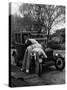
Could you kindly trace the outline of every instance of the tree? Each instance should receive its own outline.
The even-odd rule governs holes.
[[[19,9],[22,15],[23,14],[25,18],[25,16],[29,17],[34,21],[35,21],[34,25],[36,26],[37,25],[39,29],[39,34],[41,32],[42,28],[43,26],[45,31],[46,29],[47,31],[47,43],[48,41],[50,37],[49,38],[50,34],[50,31],[53,26],[54,25],[62,21],[63,20],[65,24],[65,7],[63,6],[58,6],[50,5],[36,4],[24,4],[22,5],[21,5]]]

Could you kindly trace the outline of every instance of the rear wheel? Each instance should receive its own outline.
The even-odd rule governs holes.
[[[64,59],[63,59],[59,57],[60,58],[57,58],[56,62],[55,60],[55,65],[57,70],[63,70],[65,66],[65,62]]]

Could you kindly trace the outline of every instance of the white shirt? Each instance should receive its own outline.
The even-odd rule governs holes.
[[[28,40],[29,40],[33,43],[31,44],[38,44],[38,42],[34,39],[30,39],[26,40],[25,42],[26,44]]]
[[[43,55],[46,59],[47,57],[45,53],[42,48],[35,48],[31,51],[36,52],[38,52],[39,55],[43,54]]]

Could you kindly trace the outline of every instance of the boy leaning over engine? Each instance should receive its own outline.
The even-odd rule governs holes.
[[[31,53],[33,52],[37,53],[37,51],[40,56],[41,54],[45,57],[43,58],[47,58],[46,54],[45,53],[42,48],[41,44],[40,44],[34,39],[30,39],[26,41],[27,48],[25,52],[24,58],[22,64],[22,69],[21,67],[22,72],[24,69],[28,74],[29,72],[31,61]],[[27,44],[28,42],[28,46]]]

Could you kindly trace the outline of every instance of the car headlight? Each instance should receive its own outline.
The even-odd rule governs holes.
[[[58,53],[56,53],[56,56],[58,56]]]
[[[34,52],[30,54],[32,59],[33,56],[35,61],[36,59],[36,53],[35,54]]]
[[[36,56],[36,53],[33,53],[33,56]]]
[[[36,53],[30,53],[31,56],[36,56]]]

